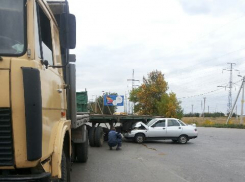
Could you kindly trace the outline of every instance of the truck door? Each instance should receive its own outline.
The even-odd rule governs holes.
[[[61,112],[66,110],[65,91],[63,88],[64,83],[62,75],[62,68],[56,68],[51,66],[61,66],[61,55],[58,29],[52,17],[41,2],[42,1],[37,1],[35,5],[35,10],[36,10],[34,18],[35,24],[35,43],[36,59],[39,62],[47,61],[49,66],[45,66],[45,63],[40,70],[40,74],[42,94],[43,131],[43,141],[42,146],[44,150],[42,151],[43,156],[49,156],[53,151],[53,147],[51,144],[54,140],[52,135],[56,135],[53,131],[57,122],[61,120]]]
[[[166,135],[166,128],[165,123],[166,125],[165,119],[161,120],[159,120],[153,124],[153,125],[149,127],[148,133],[148,137],[165,137]]]
[[[173,119],[168,119],[167,122],[167,129],[166,127],[167,132],[167,136],[170,137],[177,137],[181,135],[182,133],[182,127],[177,120]]]

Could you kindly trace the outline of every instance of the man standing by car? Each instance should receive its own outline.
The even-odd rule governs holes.
[[[117,146],[116,150],[120,150],[121,149],[122,141],[122,137],[120,133],[116,132],[115,126],[114,128],[113,126],[108,134],[108,144],[110,148],[111,151],[113,149],[111,148]]]

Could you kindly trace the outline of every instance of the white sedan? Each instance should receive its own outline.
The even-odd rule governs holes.
[[[182,144],[186,143],[191,139],[197,138],[198,134],[197,129],[195,124],[193,125],[187,125],[182,121],[178,119],[172,118],[156,118],[151,120],[146,124],[142,123],[144,122],[139,122],[133,125],[133,129],[132,130],[128,132],[123,134],[126,139],[131,139],[136,140],[134,141],[138,143],[142,143],[146,140],[163,140],[170,139],[174,142],[178,142]]]

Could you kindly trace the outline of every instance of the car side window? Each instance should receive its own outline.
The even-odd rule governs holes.
[[[179,122],[175,121],[177,120],[169,119],[168,122],[168,127],[176,126],[180,126]]]
[[[157,121],[154,125],[153,123],[152,127],[165,127],[165,120],[161,120]]]

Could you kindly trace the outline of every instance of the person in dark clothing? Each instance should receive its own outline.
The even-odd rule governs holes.
[[[122,137],[120,133],[116,132],[116,130],[113,126],[108,134],[108,144],[110,148],[111,151],[113,146],[114,147],[117,146],[116,150],[120,150],[121,149],[122,141]]]

